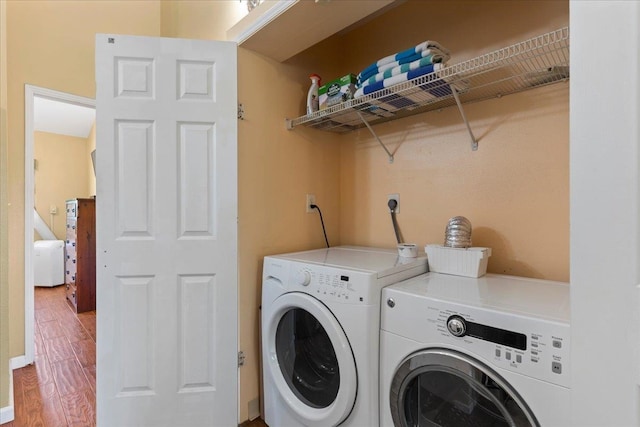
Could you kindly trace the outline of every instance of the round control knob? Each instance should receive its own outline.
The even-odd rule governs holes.
[[[447,328],[449,332],[453,335],[457,337],[463,337],[466,333],[466,324],[463,318],[459,316],[451,316],[447,321]]]
[[[301,286],[307,286],[310,284],[311,280],[311,276],[309,271],[304,270],[300,270],[296,275],[295,279],[297,284]]]

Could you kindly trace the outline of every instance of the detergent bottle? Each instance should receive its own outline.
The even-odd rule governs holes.
[[[319,110],[319,103],[318,92],[321,78],[318,74],[312,74],[309,76],[312,82],[312,83],[309,89],[307,97],[307,114],[311,114]]]

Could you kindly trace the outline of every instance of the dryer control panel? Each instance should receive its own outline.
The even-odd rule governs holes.
[[[570,364],[570,325],[565,323],[486,308],[470,306],[453,302],[427,298],[386,288],[382,291],[384,299],[381,322],[382,329],[425,344],[436,347],[440,345],[450,348],[456,348],[485,362],[494,367],[508,370],[565,387],[571,387]]]
[[[479,311],[451,304],[450,309],[428,310],[432,317],[430,321],[441,336],[457,345],[470,348],[475,352],[479,352],[496,366],[564,386],[570,387],[570,376],[568,375],[570,330],[568,325],[552,324],[542,320],[487,311]]]

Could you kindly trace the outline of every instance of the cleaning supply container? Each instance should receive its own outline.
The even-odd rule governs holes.
[[[318,93],[320,85],[321,77],[316,74],[311,74],[309,77],[312,83],[309,89],[307,97],[307,114],[311,114],[319,110],[319,102]]]

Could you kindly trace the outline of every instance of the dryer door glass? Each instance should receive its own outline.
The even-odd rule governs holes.
[[[340,377],[337,357],[328,334],[315,317],[303,309],[297,308],[290,310],[283,315],[278,325],[276,333],[276,352],[281,372],[289,387],[302,402],[314,408],[325,408],[332,404],[336,398],[340,385]]]
[[[526,405],[519,397],[516,392],[493,371],[473,359],[459,353],[447,350],[430,351],[426,350],[408,358],[398,369],[392,385],[391,396],[391,409],[396,425],[409,426],[489,426],[493,427],[506,426],[538,426],[537,422]]]

